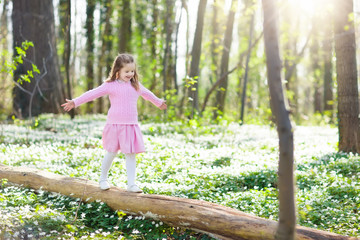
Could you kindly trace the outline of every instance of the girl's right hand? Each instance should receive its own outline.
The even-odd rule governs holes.
[[[66,99],[66,103],[65,103],[61,105],[64,109],[64,110],[68,112],[75,107],[75,104],[73,100]]]

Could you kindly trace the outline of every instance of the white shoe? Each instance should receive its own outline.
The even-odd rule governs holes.
[[[99,182],[100,188],[102,190],[107,190],[111,187],[110,186],[107,180],[103,180]]]
[[[128,186],[127,189],[128,192],[141,193],[143,192],[138,186],[134,184],[135,185]]]

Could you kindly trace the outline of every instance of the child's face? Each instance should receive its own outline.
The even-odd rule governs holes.
[[[130,81],[134,76],[135,72],[135,64],[133,63],[127,63],[129,64],[125,64],[123,68],[121,68],[119,72],[120,78],[120,80],[122,80],[126,82]]]

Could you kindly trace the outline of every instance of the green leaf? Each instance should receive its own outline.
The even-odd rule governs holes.
[[[35,77],[33,75],[33,72],[29,70],[27,71],[27,75],[31,77],[31,78]]]
[[[39,74],[40,74],[40,71],[35,64],[32,64],[33,71]]]
[[[24,56],[26,55],[26,53],[22,48],[18,47],[16,47],[16,51],[19,55]]]

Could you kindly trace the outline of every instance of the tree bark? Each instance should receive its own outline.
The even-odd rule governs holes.
[[[158,0],[152,0],[152,21],[151,25],[152,29],[150,37],[151,54],[151,58],[155,61],[157,61],[158,60],[157,47],[158,31],[159,33],[158,27],[159,13],[158,4]],[[149,88],[150,91],[154,91],[155,87],[156,86],[158,82],[157,71],[157,65],[159,64],[153,64],[152,70],[153,78],[151,84]]]
[[[283,12],[282,10],[283,15],[283,19],[282,23],[284,31],[285,36],[283,45],[284,45],[283,53],[284,63],[284,71],[285,79],[286,83],[285,83],[287,91],[291,93],[289,97],[289,104],[292,108],[292,110],[296,115],[298,106],[297,99],[298,98],[296,77],[297,73],[297,60],[298,62],[300,57],[297,51],[297,43],[299,34],[297,30],[299,26],[299,17],[294,18],[294,14],[293,14],[296,10],[293,5],[289,4],[289,0],[284,3],[286,6]]]
[[[86,80],[87,90],[90,90],[94,88],[94,50],[95,46],[94,42],[95,38],[94,23],[94,14],[96,5],[96,1],[94,0],[87,0],[86,15],[86,21],[85,25],[86,33],[86,50],[87,54],[86,59]],[[86,113],[90,113],[94,112],[94,103],[92,102],[88,102],[90,103],[86,103]]]
[[[131,11],[130,0],[123,0],[122,3],[122,10],[120,15],[121,17],[120,33],[119,42],[119,49],[120,53],[129,52],[131,52],[131,42],[130,44],[132,31],[131,30]]]
[[[185,66],[185,71],[186,75],[184,77],[186,80],[189,70],[189,57],[190,59],[189,48],[190,50],[189,44],[190,40],[189,39],[190,30],[189,25],[190,25],[189,16],[189,11],[187,3],[189,1],[185,0],[181,0],[183,9],[186,11],[186,39]],[[184,111],[185,105],[185,99],[187,98],[188,94],[188,90],[184,83],[183,84],[182,90],[183,92],[182,97],[179,104],[179,115],[182,116]]]
[[[324,71],[323,78],[323,105],[324,115],[329,116],[332,123],[334,122],[334,108],[333,85],[333,65],[332,61],[333,57],[333,40],[334,42],[333,36],[334,22],[332,21],[333,17],[333,11],[329,8],[325,8],[325,13],[321,15],[322,17],[320,21],[328,23],[323,26],[321,33],[321,40],[322,44],[321,49],[322,53],[321,56],[323,63],[323,73]],[[329,3],[332,4],[332,2]]]
[[[8,22],[7,13],[9,4],[9,0],[4,0],[3,2],[3,6],[0,19],[0,33],[2,49],[7,49],[7,44],[8,26]]]
[[[113,12],[112,0],[106,0],[102,3],[104,4],[105,12],[106,13],[102,14],[99,26],[100,26],[101,40],[101,53],[103,53],[99,55],[98,63],[97,82],[99,87],[103,82],[104,80],[104,68],[106,69],[105,71],[105,75],[109,73],[112,63],[107,66],[106,67],[106,62],[110,63],[109,62],[109,60],[107,60],[110,56],[110,51],[112,44],[111,36],[112,28],[110,20]],[[104,103],[103,98],[96,99],[97,103],[97,112],[99,113],[103,113],[104,111]]]
[[[62,7],[63,20],[64,28],[63,27],[65,43],[64,44],[63,63],[65,67],[66,85],[66,96],[68,99],[72,99],[72,92],[70,76],[70,65],[71,43],[71,1],[69,0],[61,0],[60,3]],[[75,111],[73,108],[69,113],[71,117],[71,119],[73,119],[75,115]]]
[[[174,76],[171,73],[173,69],[172,62],[172,50],[171,52],[172,46],[172,40],[173,26],[174,16],[173,11],[175,3],[174,0],[166,0],[166,12],[164,25],[165,35],[165,45],[163,61],[163,68],[162,72],[163,78],[163,92],[165,93],[170,87],[171,82],[173,82],[169,80]]]
[[[189,76],[192,82],[189,87],[189,96],[192,100],[192,117],[195,113],[199,111],[199,99],[198,92],[200,76],[200,72],[199,68],[201,52],[202,40],[203,31],[204,23],[205,11],[207,3],[207,0],[200,0],[198,7],[196,27],[194,37],[192,48],[191,57],[191,62],[190,67]]]
[[[90,202],[98,200],[104,202],[114,210],[122,211],[129,214],[140,215],[162,221],[168,224],[180,227],[187,228],[216,235],[222,239],[225,238],[236,240],[273,240],[275,231],[277,224],[275,221],[264,219],[227,207],[199,200],[186,199],[175,197],[150,194],[143,194],[131,193],[117,187],[112,187],[106,191],[101,191],[98,186],[98,183],[84,179],[67,177],[51,173],[30,168],[16,167],[7,166],[0,164],[0,179],[8,179],[9,182],[36,189],[41,189],[45,191],[55,192],[75,198],[80,198],[85,202]],[[297,240],[355,240],[356,238],[348,237],[309,228],[297,226]]]
[[[220,42],[221,36],[220,32],[219,13],[221,9],[219,7],[221,3],[219,1],[214,0],[212,7],[212,13],[213,11],[211,26],[211,39],[212,37],[210,48],[211,46],[211,68],[210,68],[212,72],[210,76],[210,81],[212,85],[217,78],[218,74],[219,52],[220,54]]]
[[[224,39],[224,44],[221,61],[220,70],[220,76],[223,76],[228,70],[230,50],[232,41],[232,37],[234,21],[237,5],[237,0],[232,0],[230,9],[226,26],[226,29]],[[217,119],[219,110],[222,114],[224,112],[225,106],[225,102],[227,90],[228,82],[228,77],[226,76],[223,81],[220,82],[218,91],[216,96],[216,100],[215,107],[218,109],[214,111],[214,119]]]
[[[324,27],[324,32],[323,49],[324,71],[324,111],[328,111],[331,117],[334,110],[333,88],[333,82],[332,73],[333,75],[332,56],[333,46],[332,37],[331,37],[333,34],[331,30],[332,25],[326,24]],[[329,17],[326,19],[330,19]]]
[[[317,16],[313,16],[312,21],[313,28],[312,35],[312,39],[310,48],[311,54],[311,65],[312,69],[311,69],[313,77],[314,99],[314,113],[322,113],[322,100],[321,95],[322,97],[321,86],[321,79],[322,81],[320,65],[321,61],[320,55],[321,57],[319,42],[319,33],[320,29],[318,29],[319,25],[318,27],[319,17]]]
[[[5,0],[1,2],[3,3],[2,8],[0,19],[0,52],[4,53],[9,50],[8,49],[8,32],[9,34],[8,25],[8,18],[7,16],[9,4],[9,0]],[[11,107],[11,96],[9,96],[9,90],[12,86],[12,82],[10,80],[9,82],[9,77],[7,73],[0,70],[0,83],[1,85],[0,90],[0,94],[2,97],[0,101],[0,112],[3,113],[8,109],[9,109],[9,104]],[[4,55],[0,55],[0,64],[1,66],[5,66],[6,57]],[[1,67],[0,67],[1,70],[3,68]]]
[[[179,18],[176,24],[175,38],[174,43],[174,63],[173,67],[174,67],[173,75],[173,79],[174,87],[176,91],[176,95],[179,95],[179,87],[177,81],[177,68],[178,50],[178,46],[179,30],[182,18],[182,7],[179,8],[180,15],[179,13]]]
[[[359,127],[359,102],[357,72],[356,50],[355,33],[353,18],[349,17],[353,12],[353,0],[335,0],[336,11],[334,11],[335,17],[335,41],[336,63],[338,94],[338,115],[339,121],[338,125],[339,133],[339,151],[347,152],[360,153],[360,139],[358,139]]]
[[[275,117],[275,121],[279,138],[279,161],[278,176],[279,198],[279,224],[276,233],[276,239],[283,240],[291,240],[295,239],[296,216],[295,211],[294,186],[293,145],[293,132],[289,115],[289,111],[286,109],[285,98],[283,91],[281,75],[281,61],[279,51],[278,28],[278,14],[276,4],[277,0],[263,0],[264,24],[263,23],[267,71],[267,75],[270,95],[270,103],[272,112]]]
[[[241,103],[240,116],[240,120],[242,125],[244,122],[244,111],[246,102],[247,90],[248,75],[249,69],[249,63],[251,55],[251,49],[254,27],[254,23],[255,13],[252,13],[250,23],[249,43],[248,51],[249,52],[247,52],[244,79],[242,91]]]
[[[62,112],[61,104],[64,100],[64,86],[60,74],[60,70],[56,48],[55,32],[54,13],[53,4],[51,0],[35,0],[31,1],[23,0],[13,0],[13,7],[12,17],[13,29],[13,39],[14,53],[16,47],[20,46],[23,41],[27,40],[34,43],[33,51],[29,51],[23,64],[18,66],[14,75],[14,80],[17,81],[22,74],[26,74],[28,70],[32,70],[32,64],[34,64],[40,69],[40,74],[35,74],[30,83],[26,82],[21,87],[28,91],[26,92],[16,86],[13,88],[13,108],[16,115],[21,118],[26,117],[36,116],[42,113],[57,113]]]

